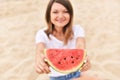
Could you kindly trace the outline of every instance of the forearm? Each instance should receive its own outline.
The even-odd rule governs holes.
[[[78,37],[76,40],[76,47],[77,49],[81,49],[85,50],[85,53],[86,51],[86,47],[85,38],[83,37]],[[91,65],[89,57],[88,58],[87,52],[86,54],[85,61],[83,65],[84,66],[82,66],[80,71],[83,71],[81,72],[89,70],[91,67]]]
[[[42,43],[38,43],[36,46],[36,51],[35,62],[35,66],[36,72],[40,74],[43,73],[49,73],[50,71],[49,72],[49,67],[48,66],[44,60],[45,59],[45,55],[43,54],[45,47],[46,46]]]
[[[79,49],[86,49],[86,47],[85,38],[83,37],[78,37],[76,40],[76,48]]]
[[[45,44],[43,43],[40,43],[36,44],[36,54],[40,54],[44,52],[45,46]]]

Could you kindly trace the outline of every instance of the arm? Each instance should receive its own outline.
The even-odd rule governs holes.
[[[44,61],[45,57],[43,53],[44,52],[45,44],[43,43],[39,43],[36,45],[36,49],[35,62],[35,68],[36,72],[40,74],[41,73],[49,73],[49,71],[50,73],[49,68],[46,62]]]
[[[85,49],[86,45],[85,47],[85,38],[83,37],[78,37],[76,40],[76,48],[79,49]],[[87,55],[86,58],[86,62],[83,66],[81,70],[83,72],[84,71],[88,71],[86,70],[90,69],[91,65],[90,61]]]

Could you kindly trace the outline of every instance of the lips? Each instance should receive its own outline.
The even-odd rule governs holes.
[[[57,20],[57,22],[61,23],[65,22],[65,20]]]

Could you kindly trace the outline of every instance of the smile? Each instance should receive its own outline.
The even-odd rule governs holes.
[[[65,20],[58,20],[56,21],[60,23],[65,22]]]

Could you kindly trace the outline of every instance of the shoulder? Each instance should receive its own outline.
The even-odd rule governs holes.
[[[45,32],[45,28],[41,28],[41,29],[37,31],[35,38],[36,43],[42,42],[46,42],[45,41],[47,38],[47,36]]]
[[[78,25],[74,25],[73,27],[73,31],[80,30],[84,30],[82,26],[77,24]]]
[[[74,25],[73,28],[73,32],[76,38],[77,37],[84,37],[85,36],[85,32],[82,26],[80,25]]]
[[[39,29],[36,33],[36,35],[45,35],[45,32],[46,28],[43,28]]]

